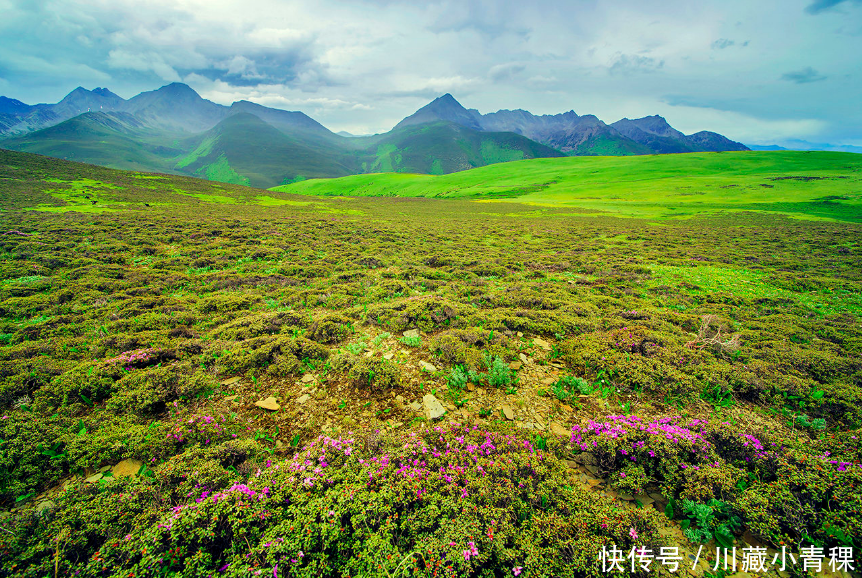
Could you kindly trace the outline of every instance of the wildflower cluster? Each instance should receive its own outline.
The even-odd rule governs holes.
[[[425,429],[388,439],[381,449],[368,455],[354,436],[316,438],[290,460],[268,460],[245,481],[218,490],[200,483],[185,493],[185,502],[168,509],[152,528],[135,528],[127,539],[102,546],[93,569],[109,564],[124,574],[149,575],[163,570],[167,551],[178,546],[203,553],[184,560],[180,573],[219,576],[271,575],[276,576],[339,575],[388,576],[398,569],[438,576],[478,576],[486,568],[508,568],[514,574],[557,575],[572,567],[593,574],[598,551],[605,543],[634,544],[636,539],[656,539],[656,513],[651,511],[617,511],[606,498],[568,486],[564,467],[554,457],[535,448],[531,441],[496,432],[455,425]],[[234,528],[244,528],[244,540],[230,539]],[[570,537],[565,544],[552,538],[560,533]]]
[[[133,368],[138,368],[145,367],[152,364],[164,352],[158,348],[148,348],[129,351],[124,352],[117,356],[104,361],[104,365],[112,365],[121,366],[129,370]]]

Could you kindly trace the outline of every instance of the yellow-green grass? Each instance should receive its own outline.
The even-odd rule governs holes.
[[[747,151],[718,153],[697,153],[624,157],[579,157],[535,159],[497,164],[446,175],[426,175],[391,173],[357,175],[333,179],[311,179],[270,189],[276,191],[317,196],[390,196],[470,198],[479,201],[507,201],[541,206],[571,208],[577,214],[601,214],[634,217],[688,217],[698,214],[725,211],[763,211],[810,219],[862,221],[862,155],[847,153],[790,151]]]

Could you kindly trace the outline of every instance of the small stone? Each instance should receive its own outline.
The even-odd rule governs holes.
[[[503,405],[501,409],[505,417],[509,420],[514,420],[514,412],[512,408],[508,405]]]
[[[591,486],[591,487],[595,487],[600,485],[604,482],[602,480],[590,477],[587,477],[587,484]]]
[[[88,483],[95,483],[99,481],[104,475],[104,474],[100,472],[95,474],[94,474],[86,478],[84,481]]]
[[[302,379],[302,383],[309,383],[313,381],[314,381],[314,377],[311,373],[307,373],[303,375]]]
[[[417,329],[408,329],[410,330],[406,330],[402,333],[404,337],[412,338],[416,338],[420,337],[419,330]]]
[[[633,501],[634,499],[634,497],[630,495],[626,494],[618,494],[618,497],[623,500],[628,501]]]
[[[399,352],[405,355],[408,355],[410,353],[409,350],[404,349],[400,349]]]
[[[555,383],[555,379],[551,377],[547,377],[549,378],[544,378],[541,383],[544,385],[551,385]]]
[[[438,399],[433,394],[426,394],[423,398],[423,404],[425,416],[427,419],[432,420],[437,419],[446,414],[446,410]]]
[[[642,494],[634,495],[634,499],[638,501],[645,507],[652,505],[656,501],[646,495]]]
[[[297,403],[301,405],[305,404],[310,398],[310,394],[304,394],[297,399]]]
[[[567,438],[571,436],[571,432],[563,426],[556,423],[551,423],[550,429],[552,434],[558,436]]]
[[[233,396],[228,396],[224,398],[224,401],[226,401],[230,402],[235,400],[240,396],[236,395],[231,395]]]
[[[221,385],[225,385],[226,386],[234,384],[240,381],[241,377],[232,377],[221,382]]]
[[[144,462],[130,458],[117,463],[111,470],[115,478],[122,478],[136,476],[140,470]]]
[[[314,398],[317,400],[321,400],[325,399],[327,395],[325,391],[323,390],[316,390],[313,394]]]
[[[528,359],[528,357],[523,353],[519,353],[519,358],[523,363],[527,363]]]
[[[437,371],[437,368],[432,364],[428,362],[424,361],[419,361],[419,364],[421,368],[429,372],[433,372]]]
[[[366,352],[365,351],[364,357],[369,358],[373,356],[374,354],[374,352],[370,350]]]
[[[598,464],[596,457],[590,452],[582,452],[574,456],[573,460],[586,466],[594,466]]]
[[[518,331],[517,334],[516,332],[517,337],[522,338],[524,336],[523,332]]]
[[[35,507],[34,516],[41,517],[47,514],[55,508],[56,506],[54,502],[50,500],[45,501],[41,502]]]
[[[534,338],[533,341],[534,344],[547,351],[551,351],[551,345],[546,341],[540,338]]]
[[[111,469],[112,466],[108,465],[104,466],[102,466],[98,471],[103,473],[106,472]]]
[[[422,407],[421,403],[417,401],[413,401],[408,404],[408,406],[412,411],[416,412],[421,411]]]
[[[383,359],[387,360],[391,360],[394,356],[394,353],[390,352],[383,354]]]
[[[517,371],[517,370],[521,369],[522,365],[523,365],[522,362],[518,361],[519,362],[511,362],[509,365],[509,369]]]
[[[276,449],[280,449],[284,447],[284,443],[280,440],[276,440],[276,441],[275,445]]]
[[[560,404],[560,408],[570,413],[574,411],[572,407],[566,404]]]
[[[584,464],[584,467],[592,474],[598,476],[598,469],[596,466],[589,464]]]
[[[476,387],[474,386],[476,385],[471,382],[467,384],[467,387],[468,391],[475,391]]]
[[[651,492],[647,495],[652,499],[657,502],[665,502],[667,501],[665,497],[662,494],[654,492]]]
[[[263,409],[272,411],[276,411],[281,407],[277,402],[275,397],[271,396],[256,402],[255,401],[254,405]]]

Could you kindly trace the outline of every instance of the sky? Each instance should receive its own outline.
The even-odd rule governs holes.
[[[243,98],[274,108],[303,111],[332,130],[363,134],[383,132],[437,96],[449,92],[465,106],[484,113],[521,108],[536,114],[575,113],[595,115],[606,122],[658,114],[687,134],[708,129],[748,144],[780,143],[792,139],[862,146],[862,0],[531,0],[317,0],[311,3],[281,0],[0,0],[0,94],[31,104],[58,101],[76,87],[106,87],[124,98],[173,82],[185,82],[204,97],[224,105]]]

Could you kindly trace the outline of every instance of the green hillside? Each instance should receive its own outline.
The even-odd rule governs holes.
[[[120,113],[89,112],[78,116],[49,128],[34,132],[18,138],[3,140],[0,144],[3,148],[121,169],[171,172],[171,159],[183,151],[172,147],[174,140],[170,134],[158,133],[142,128],[131,115]]]
[[[274,189],[279,191],[310,195],[438,197],[458,197],[482,200],[505,200],[541,206],[572,208],[573,212],[615,214],[620,216],[675,217],[727,210],[749,210],[775,212],[807,217],[857,221],[862,220],[862,156],[848,153],[783,151],[697,153],[627,157],[576,157],[531,160],[495,165],[443,176],[378,174],[352,176],[339,179],[306,181]]]
[[[372,137],[364,140],[369,143],[361,166],[363,173],[392,172],[431,174],[445,174],[502,162],[543,157],[562,157],[563,153],[514,133],[481,132],[449,122],[438,122],[411,126],[393,130],[382,137]]]
[[[227,118],[211,130],[192,141],[194,145],[190,153],[179,160],[174,168],[185,173],[204,177],[210,180],[263,187],[270,187],[297,179],[344,176],[357,172],[355,159],[344,150],[319,139],[304,138],[305,134],[287,135],[249,113],[240,113]]]

